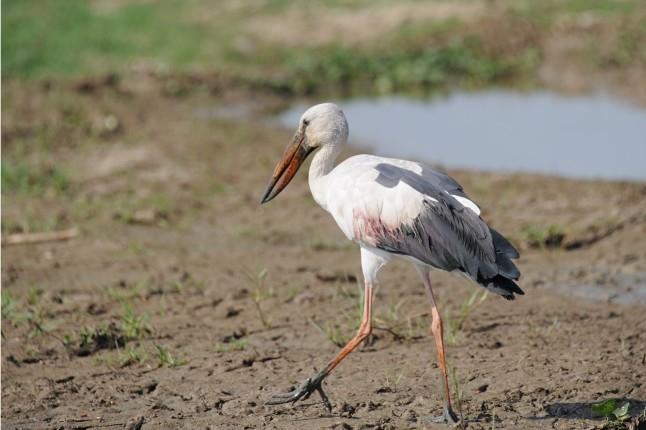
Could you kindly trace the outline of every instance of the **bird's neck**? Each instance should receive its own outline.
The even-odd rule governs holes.
[[[324,145],[315,153],[309,169],[309,179],[310,181],[318,179],[327,175],[333,170],[335,161],[340,152],[340,145],[335,145]]]
[[[321,147],[315,155],[311,163],[309,170],[309,185],[313,196],[317,203],[325,208],[325,179],[329,173],[333,170],[335,161],[341,151],[341,145],[328,144]]]

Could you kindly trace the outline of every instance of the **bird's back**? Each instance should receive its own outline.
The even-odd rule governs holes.
[[[489,227],[480,217],[479,207],[468,198],[459,184],[454,179],[423,164],[409,161],[366,155],[358,155],[350,158],[341,163],[329,174],[327,187],[326,207],[348,238],[362,245],[381,249],[392,254],[408,256],[421,262],[443,270],[464,272],[475,281],[506,298],[513,298],[513,293],[522,294],[522,290],[513,282],[520,274],[511,259],[518,257],[517,251],[504,237]]]

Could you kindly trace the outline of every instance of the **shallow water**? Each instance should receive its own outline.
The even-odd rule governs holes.
[[[646,273],[623,273],[619,271],[606,268],[604,269],[592,269],[593,272],[603,275],[604,281],[597,283],[590,282],[586,283],[562,283],[548,284],[547,287],[560,293],[589,300],[618,303],[628,305],[646,304]]]
[[[373,152],[380,155],[429,161],[450,167],[506,171],[534,172],[580,178],[646,180],[646,110],[622,101],[599,95],[571,97],[542,91],[527,93],[503,90],[477,92],[456,92],[447,96],[423,100],[399,97],[337,101],[346,114],[350,127],[350,143],[371,147]],[[308,105],[296,104],[279,116],[280,123],[293,129]]]

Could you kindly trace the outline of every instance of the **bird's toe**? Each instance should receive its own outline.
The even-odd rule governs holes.
[[[267,400],[265,404],[270,405],[275,405],[287,403],[298,400],[297,394],[293,390],[292,392],[272,395],[269,400]]]
[[[330,412],[332,408],[330,401],[322,388],[322,378],[318,377],[313,378],[309,378],[294,390],[287,393],[277,394],[273,395],[266,403],[268,405],[275,405],[289,403],[294,403],[301,399],[307,399],[314,391],[318,392],[327,410]]]
[[[460,420],[453,410],[449,407],[445,406],[442,415],[429,417],[424,418],[423,421],[426,421],[439,424],[445,424],[453,426],[459,425],[461,422]]]

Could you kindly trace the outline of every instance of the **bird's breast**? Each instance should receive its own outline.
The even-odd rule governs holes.
[[[380,217],[365,212],[359,209],[355,208],[352,217],[352,229],[353,239],[360,243],[369,245],[377,248],[379,243],[388,238],[394,238],[400,223],[390,223],[385,221]]]

